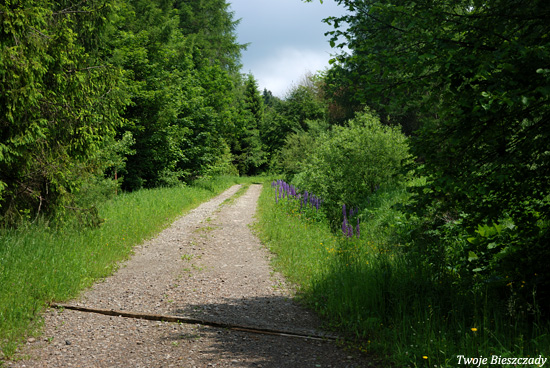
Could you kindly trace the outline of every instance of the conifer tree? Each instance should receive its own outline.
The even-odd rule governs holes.
[[[109,64],[102,56],[98,42],[107,28],[115,5],[86,2],[17,0],[5,2],[0,5],[0,211],[4,223],[12,223],[42,213],[51,213],[70,201],[71,195],[78,191],[80,180],[83,174],[93,169],[87,161],[101,146],[103,139],[113,134],[115,125],[120,121],[118,110],[122,106],[117,94],[120,71]]]

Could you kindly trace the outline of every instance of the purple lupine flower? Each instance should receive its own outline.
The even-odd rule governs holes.
[[[349,225],[348,224],[347,235],[350,238],[354,237],[353,236],[353,226]]]
[[[360,222],[358,217],[357,219],[356,232],[356,237],[359,238],[360,234],[360,224],[359,226]]]
[[[347,230],[348,227],[347,220],[345,217],[342,224],[342,231],[344,235],[345,236],[346,236],[348,231]]]

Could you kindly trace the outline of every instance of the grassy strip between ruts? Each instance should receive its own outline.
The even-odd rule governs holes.
[[[297,285],[303,300],[320,314],[333,327],[359,339],[358,345],[363,350],[377,355],[389,364],[401,367],[455,367],[466,364],[465,360],[483,357],[495,362],[494,367],[512,367],[505,363],[507,358],[548,358],[550,354],[550,327],[547,321],[529,319],[506,315],[501,304],[496,306],[484,292],[459,292],[453,286],[453,279],[435,279],[420,255],[408,254],[398,242],[399,238],[392,229],[406,218],[392,204],[407,201],[407,193],[404,187],[386,188],[373,196],[368,218],[361,223],[361,238],[348,238],[331,232],[327,223],[310,209],[300,212],[299,201],[282,199],[276,203],[274,190],[265,184],[259,203],[257,230],[262,240],[276,255],[275,266]]]
[[[0,358],[11,356],[27,335],[39,332],[40,313],[48,302],[66,300],[76,296],[83,289],[92,285],[95,280],[108,276],[116,269],[118,262],[128,258],[134,246],[155,235],[183,213],[195,207],[236,183],[251,182],[254,178],[220,177],[198,181],[189,186],[144,190],[123,194],[98,205],[98,212],[105,222],[98,228],[66,227],[59,229],[49,228],[47,224],[30,224],[15,230],[0,230]]]

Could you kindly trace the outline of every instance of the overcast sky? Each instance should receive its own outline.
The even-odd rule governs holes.
[[[323,34],[334,29],[321,21],[325,17],[343,15],[343,8],[336,5],[335,0],[324,0],[322,5],[319,0],[315,0],[310,3],[305,3],[301,0],[228,0],[234,13],[234,20],[240,19],[240,23],[237,29],[238,42],[242,44],[250,43],[247,50],[242,52],[243,73],[251,72],[259,83],[260,91],[266,88],[279,97],[283,97],[292,85],[299,82],[303,75],[309,72],[314,73],[319,70],[323,70],[329,66],[328,61],[335,52],[329,45],[329,37]]]

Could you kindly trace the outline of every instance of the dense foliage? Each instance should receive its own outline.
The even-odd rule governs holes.
[[[0,8],[0,92],[0,213],[4,223],[13,223],[42,211],[54,210],[60,204],[67,204],[65,195],[76,190],[83,177],[97,169],[98,163],[90,159],[101,147],[104,141],[114,135],[114,129],[121,121],[119,113],[122,103],[119,92],[121,71],[113,66],[101,51],[100,43],[107,31],[109,21],[115,10],[115,6],[93,2],[81,3],[75,6],[69,1],[41,1],[23,0],[5,2]]]
[[[176,184],[202,175],[235,173],[233,148],[248,134],[249,124],[258,124],[243,113],[247,103],[242,92],[246,80],[239,74],[241,45],[236,42],[235,28],[237,24],[226,0],[192,1],[171,0],[163,1],[117,0],[113,2],[91,1],[85,2],[16,0],[0,4],[1,85],[0,114],[0,215],[5,226],[43,215],[63,215],[66,211],[88,212],[93,194],[115,193],[117,185],[127,190]]]
[[[418,172],[429,180],[419,188],[415,213],[423,217],[423,225],[417,229],[413,243],[435,258],[431,261],[439,264],[441,255],[446,258],[443,269],[450,268],[464,280],[465,290],[490,284],[502,294],[509,294],[510,284],[522,287],[513,291],[514,298],[519,298],[524,308],[531,308],[532,295],[536,294],[541,306],[548,306],[550,273],[544,263],[550,254],[550,199],[549,195],[550,171],[549,127],[550,109],[549,50],[550,4],[546,1],[396,1],[342,0],[338,2],[350,11],[347,16],[327,19],[335,28],[332,41],[335,45],[341,38],[350,51],[337,57],[327,79],[328,88],[338,103],[358,108],[366,104],[377,110],[387,123],[401,125],[405,131],[414,136],[411,147],[419,162]]]
[[[236,118],[232,110],[234,84],[232,71],[238,68],[240,46],[235,43],[233,32],[235,24],[227,10],[227,5],[204,3],[132,1],[125,5],[125,10],[117,20],[111,49],[113,59],[125,72],[125,91],[131,101],[123,114],[127,123],[119,129],[119,134],[126,130],[131,132],[136,140],[135,147],[136,153],[128,158],[125,175],[124,188],[133,190],[141,188],[175,184],[204,173],[205,168],[216,165],[223,154],[225,124],[229,125]],[[208,18],[212,17],[212,24],[203,28]],[[219,39],[209,32],[217,32]]]
[[[299,174],[294,178],[294,182],[301,188],[306,188],[324,199],[331,212],[331,218],[337,221],[342,205],[347,205],[351,207],[365,207],[371,194],[375,192],[381,185],[386,185],[399,173],[402,166],[409,157],[408,147],[406,137],[397,129],[381,125],[380,120],[369,112],[364,112],[357,115],[355,119],[350,120],[347,126],[336,126],[329,132],[322,135],[318,138],[315,150],[303,165]]]

